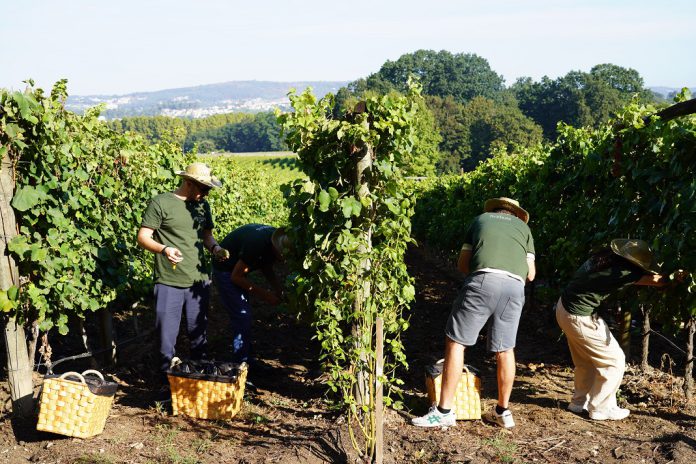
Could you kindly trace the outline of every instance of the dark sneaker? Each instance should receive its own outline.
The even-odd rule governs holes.
[[[171,393],[169,385],[165,385],[167,386],[163,386],[155,393],[154,400],[156,402],[170,402],[171,400]]]
[[[586,410],[587,412],[587,403],[583,404],[579,404],[570,402],[572,403],[569,403],[567,409],[571,412],[578,414],[583,414]]]
[[[427,414],[421,417],[412,418],[412,424],[421,427],[450,427],[456,425],[456,417],[453,410],[446,414],[443,414],[438,410],[436,406],[432,406]]]

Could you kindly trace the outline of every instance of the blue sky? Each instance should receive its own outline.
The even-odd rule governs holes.
[[[509,85],[521,76],[557,78],[571,70],[587,71],[597,63],[611,63],[636,69],[650,86],[696,86],[696,0],[647,1],[639,0],[569,1],[555,0],[494,0],[482,1],[452,0],[349,1],[191,0],[0,0],[0,87],[23,88],[22,81],[30,77],[47,89],[59,78],[68,78],[70,94],[118,94],[238,80],[353,80],[376,71],[386,61],[419,49],[447,50],[454,53],[474,53],[487,59],[494,70],[503,75]]]

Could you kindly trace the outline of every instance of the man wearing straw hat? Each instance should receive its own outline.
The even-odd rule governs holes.
[[[248,224],[231,231],[221,242],[222,247],[229,251],[230,258],[225,261],[218,261],[213,264],[213,274],[220,296],[221,303],[227,311],[230,319],[230,332],[232,347],[232,362],[252,362],[253,355],[251,337],[252,315],[248,298],[250,294],[262,299],[273,306],[280,303],[282,295],[282,285],[273,270],[274,263],[282,261],[289,247],[289,239],[284,229],[260,224]],[[270,285],[272,290],[260,286],[249,280],[248,273],[260,270]]]
[[[156,329],[158,333],[160,357],[159,369],[164,375],[175,353],[175,347],[180,325],[182,308],[185,312],[192,359],[205,357],[207,346],[207,314],[209,303],[210,276],[206,253],[210,252],[219,259],[225,259],[226,253],[212,235],[213,223],[210,207],[205,198],[212,188],[221,187],[221,182],[212,176],[210,168],[203,163],[194,163],[175,173],[183,179],[176,191],[159,194],[151,199],[144,213],[137,237],[138,242],[141,247],[155,254],[154,278],[155,284]]]
[[[466,233],[458,262],[458,269],[467,275],[464,285],[453,305],[446,327],[445,356],[441,393],[439,404],[433,405],[425,416],[412,419],[414,425],[424,427],[455,426],[457,417],[452,409],[457,386],[461,376],[465,347],[474,345],[482,328],[490,320],[487,341],[488,350],[496,353],[498,388],[498,403],[484,418],[508,429],[516,424],[508,407],[515,375],[515,361],[514,350],[519,321],[525,298],[524,291],[525,281],[532,281],[535,276],[535,252],[532,234],[528,226],[529,214],[513,199],[502,197],[487,200],[484,204],[484,212],[473,220]]]
[[[603,300],[611,294],[632,285],[663,287],[671,283],[669,276],[660,275],[651,249],[645,241],[632,239],[614,239],[609,247],[592,254],[576,272],[562,294],[556,306],[556,319],[566,336],[575,368],[574,377],[574,393],[567,409],[579,415],[586,411],[592,420],[621,420],[629,416],[630,411],[617,405],[616,394],[620,386],[625,368],[625,355],[619,344],[613,336],[602,318],[598,316],[597,310]],[[682,282],[686,275],[683,271],[675,271],[675,282]]]

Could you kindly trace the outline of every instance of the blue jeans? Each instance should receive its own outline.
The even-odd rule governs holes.
[[[205,356],[207,347],[207,314],[209,306],[210,281],[197,283],[190,287],[183,288],[170,286],[163,284],[155,284],[154,291],[156,311],[156,329],[159,335],[160,347],[160,372],[167,372],[170,362],[175,354],[175,346],[179,331],[182,313],[182,308],[186,313],[187,331],[190,342],[191,359],[198,359]]]
[[[250,362],[252,355],[251,331],[252,321],[251,308],[247,294],[244,290],[231,281],[231,272],[226,272],[214,271],[213,276],[218,289],[221,303],[227,312],[230,320],[230,333],[232,341],[232,362]]]

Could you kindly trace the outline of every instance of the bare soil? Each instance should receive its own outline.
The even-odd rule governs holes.
[[[416,280],[417,300],[412,309],[411,327],[404,338],[411,369],[404,373],[404,411],[387,410],[384,434],[384,463],[530,463],[696,463],[696,405],[686,403],[681,390],[681,379],[670,374],[671,366],[657,341],[652,353],[656,368],[645,374],[630,365],[623,382],[620,401],[633,412],[628,419],[618,422],[597,422],[565,410],[572,388],[572,366],[567,347],[554,321],[550,302],[532,301],[524,311],[518,336],[516,381],[511,406],[518,426],[509,431],[480,421],[462,421],[450,429],[420,429],[410,425],[411,416],[424,413],[428,407],[424,390],[424,367],[442,356],[444,325],[461,279],[449,264],[420,249],[409,252],[409,270]],[[6,382],[0,391],[0,462],[15,463],[329,463],[360,462],[350,445],[345,420],[327,403],[311,329],[293,316],[254,301],[256,350],[262,366],[249,374],[252,385],[246,389],[244,407],[236,417],[228,421],[207,421],[172,415],[167,403],[157,403],[156,378],[151,367],[156,344],[151,334],[126,345],[119,352],[120,359],[117,367],[102,369],[120,384],[103,434],[84,440],[35,431],[36,420],[13,419],[7,412],[9,404]],[[483,335],[477,345],[466,352],[466,362],[480,369],[483,385],[483,409],[493,407],[496,398],[495,361],[486,351]],[[215,303],[211,309],[210,340],[212,353],[223,359],[227,350],[226,317]],[[52,342],[54,359],[80,352],[74,335]],[[90,362],[80,360],[58,366],[56,372],[89,368]],[[141,319],[142,330],[152,327],[151,315],[147,312]],[[186,339],[179,340],[185,355]],[[670,354],[678,363],[683,363],[674,352]],[[119,334],[121,340],[133,334]],[[37,390],[42,377],[36,376]],[[130,327],[128,320],[120,325]]]

